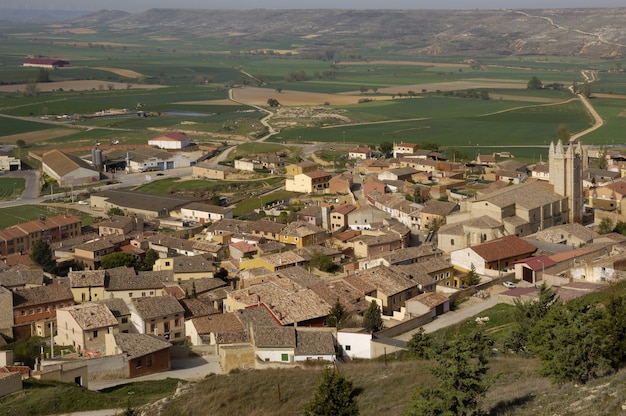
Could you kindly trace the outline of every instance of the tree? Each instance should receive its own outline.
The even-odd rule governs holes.
[[[136,263],[136,259],[133,254],[128,253],[119,252],[115,253],[111,253],[101,258],[101,264],[102,268],[107,269],[123,266],[130,267],[134,267]]]
[[[333,262],[332,258],[329,256],[320,252],[314,252],[310,260],[310,266],[318,269],[324,272],[331,273],[339,269],[339,266]]]
[[[606,217],[600,221],[598,228],[598,232],[601,234],[607,234],[613,232],[614,228],[614,226],[613,222],[610,218]]]
[[[26,97],[34,97],[39,95],[40,91],[40,90],[35,82],[30,82],[25,85],[23,95]]]
[[[26,142],[24,140],[20,139],[19,138],[16,142],[16,146],[19,148],[23,148],[26,147]]]
[[[476,271],[474,264],[472,262],[471,267],[472,268],[468,272],[463,280],[464,285],[467,286],[474,286],[480,283],[481,280],[480,276]]]
[[[303,413],[307,416],[354,416],[359,415],[358,404],[354,397],[354,392],[353,383],[334,370],[326,367],[322,372],[318,386],[313,400],[306,405]]]
[[[532,328],[529,337],[529,348],[542,362],[541,374],[558,383],[573,381],[583,384],[594,378],[604,375],[611,371],[613,362],[609,356],[610,347],[600,324],[607,319],[606,310],[602,305],[587,305],[583,297],[565,304],[559,304],[551,308],[547,315]]]
[[[393,144],[385,141],[379,144],[379,148],[381,152],[386,157],[387,157],[392,154],[393,150]]]
[[[107,216],[115,216],[113,215],[123,216],[125,215],[124,211],[121,208],[117,207],[111,207],[107,212]]]
[[[346,310],[344,306],[340,302],[338,298],[332,307],[326,319],[326,326],[339,328],[341,324],[347,316]]]
[[[557,139],[561,141],[562,142],[568,142],[571,136],[571,132],[570,134],[569,129],[566,125],[560,124],[556,131],[556,133]]]
[[[159,257],[157,252],[153,249],[149,249],[146,253],[143,260],[140,264],[138,264],[136,268],[139,270],[144,271],[149,271],[153,269],[153,266],[156,261]]]
[[[48,69],[43,68],[39,68],[39,70],[38,70],[35,78],[35,82],[39,83],[43,83],[50,82],[49,72]]]
[[[382,312],[380,307],[376,301],[372,301],[368,307],[364,314],[363,320],[363,324],[366,329],[370,332],[378,332],[384,328],[384,324],[382,318]]]
[[[528,352],[528,335],[533,327],[546,315],[551,307],[558,303],[557,293],[552,289],[548,287],[544,283],[540,286],[537,299],[530,301],[522,301],[516,298],[515,303],[514,321],[517,326],[506,341],[507,347],[516,352],[523,353]]]
[[[413,334],[407,344],[408,352],[410,356],[419,359],[428,359],[431,348],[431,335],[425,333],[424,327],[420,327],[418,331]]]
[[[474,334],[458,339],[449,345],[444,347],[443,351],[437,356],[437,365],[429,369],[437,380],[436,385],[418,390],[411,401],[407,416],[472,415],[476,414],[480,399],[485,393],[488,386],[483,380],[487,370],[487,354],[491,344],[490,340],[478,329]]]
[[[267,104],[271,107],[276,107],[280,106],[280,105],[279,101],[273,98],[269,98],[267,101]]]
[[[535,76],[534,76],[528,81],[527,85],[527,89],[542,89],[543,87],[543,85],[541,81]]]
[[[36,240],[31,249],[30,258],[33,262],[41,267],[45,271],[50,273],[54,271],[56,264],[52,257],[52,252],[49,245],[41,239]]]

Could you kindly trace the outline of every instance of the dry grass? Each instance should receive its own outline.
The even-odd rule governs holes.
[[[2,137],[3,142],[10,143],[15,143],[19,140],[23,140],[26,144],[36,143],[40,144],[43,142],[61,137],[67,136],[78,132],[74,129],[56,128],[51,128],[53,129],[42,130],[18,134],[3,136]]]
[[[126,90],[129,84],[124,83],[94,80],[76,80],[74,81],[60,81],[44,83],[38,83],[37,88],[41,91],[45,91],[47,92],[60,89],[61,88],[66,91],[70,90],[79,91],[85,91],[103,88],[107,88],[111,84],[115,90]],[[0,85],[0,92],[10,92],[23,91],[27,84],[13,84],[11,85]],[[163,85],[145,84],[130,84],[130,88],[135,89],[153,89],[167,87]]]
[[[552,385],[549,380],[539,376],[539,366],[536,360],[516,357],[498,357],[490,359],[488,377],[490,386],[482,403],[482,410],[489,416],[527,416],[546,415],[595,416],[617,414],[626,402],[626,393],[623,388],[626,378],[626,371],[582,386],[572,384]],[[212,375],[199,382],[190,393],[174,399],[165,406],[163,414],[205,415],[210,408],[212,415],[238,415],[251,414],[265,416],[300,415],[304,407],[312,398],[317,385],[320,368],[306,366],[299,368],[242,371],[220,376]],[[400,415],[404,413],[416,389],[433,383],[433,376],[427,371],[432,362],[416,361],[394,361],[391,357],[387,365],[381,361],[355,362],[339,366],[341,373],[353,382],[362,416],[387,415]]]
[[[137,72],[132,70],[116,68],[104,67],[94,67],[94,69],[96,69],[111,72],[124,77],[131,78],[138,78],[144,76],[143,74]]]

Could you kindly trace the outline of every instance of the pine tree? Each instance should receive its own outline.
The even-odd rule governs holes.
[[[459,339],[446,347],[437,357],[438,365],[430,369],[438,382],[435,386],[421,389],[417,391],[412,400],[406,416],[475,415],[479,408],[479,400],[485,393],[488,386],[483,379],[487,369],[487,352],[492,342],[479,330],[477,332],[467,337]]]
[[[36,240],[31,249],[30,258],[34,263],[42,267],[43,270],[47,272],[53,272],[55,268],[55,262],[52,257],[52,252],[49,246],[46,242],[41,239]]]
[[[307,416],[354,416],[359,414],[358,404],[354,397],[354,392],[353,383],[334,370],[326,367],[322,372],[314,399],[305,406],[304,413]]]
[[[339,328],[342,322],[346,317],[346,310],[344,306],[340,302],[338,298],[335,303],[332,307],[327,316],[326,321],[327,326]]]
[[[428,359],[431,347],[431,336],[425,333],[424,327],[420,327],[418,331],[413,334],[407,344],[408,351],[410,356],[419,359]]]
[[[378,332],[384,328],[384,324],[382,318],[382,312],[380,307],[376,301],[372,301],[367,309],[364,314],[363,320],[363,324],[366,329],[370,332]]]

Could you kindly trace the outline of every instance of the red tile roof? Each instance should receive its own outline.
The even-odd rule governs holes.
[[[516,236],[512,235],[489,241],[479,245],[470,248],[486,261],[491,262],[503,259],[525,255],[529,255],[536,251],[536,247],[520,238]]]

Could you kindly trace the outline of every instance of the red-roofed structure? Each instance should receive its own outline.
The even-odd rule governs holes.
[[[70,65],[68,61],[58,59],[44,58],[30,58],[23,61],[23,66],[28,67],[37,67],[53,69]]]

